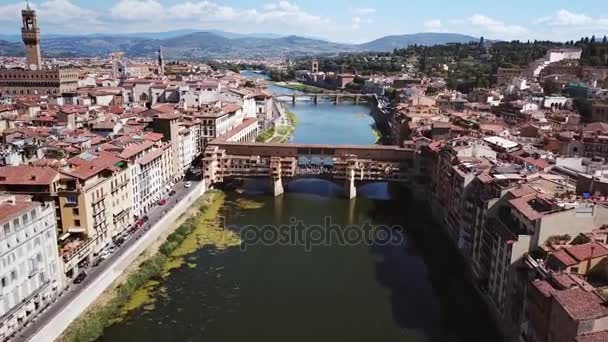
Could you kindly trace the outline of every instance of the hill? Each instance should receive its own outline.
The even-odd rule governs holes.
[[[426,46],[437,45],[441,45],[449,43],[467,43],[471,41],[478,41],[479,38],[461,34],[451,33],[422,33],[386,36],[358,46],[365,51],[391,51],[397,48],[403,48],[414,44]]]
[[[236,34],[220,31],[194,32],[186,30],[164,32],[163,34],[145,33],[122,35],[100,35],[59,36],[55,35],[43,36],[42,49],[45,56],[52,57],[87,56],[103,56],[115,51],[122,51],[132,57],[152,57],[159,47],[162,46],[168,58],[184,59],[245,57],[294,56],[325,54],[334,54],[342,52],[382,51],[391,51],[395,48],[401,48],[411,45],[433,45],[454,42],[466,43],[478,38],[459,34],[441,33],[423,33],[383,37],[367,43],[359,45],[336,43],[314,38],[307,38],[299,36],[275,36],[271,34]],[[23,47],[21,42],[9,39],[0,41],[0,55],[23,55]]]

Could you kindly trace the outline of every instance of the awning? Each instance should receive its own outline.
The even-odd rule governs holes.
[[[70,236],[70,232],[68,232],[60,236],[59,240],[62,241],[66,239]]]
[[[82,227],[71,227],[69,228],[68,229],[69,233],[82,233],[86,232],[86,228]]]

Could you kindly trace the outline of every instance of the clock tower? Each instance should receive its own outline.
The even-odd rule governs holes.
[[[22,17],[23,23],[22,30],[22,38],[25,45],[27,64],[30,70],[40,70],[42,66],[41,52],[40,47],[40,31],[37,25],[37,20],[35,11],[30,8],[28,3],[27,8],[22,10]]]

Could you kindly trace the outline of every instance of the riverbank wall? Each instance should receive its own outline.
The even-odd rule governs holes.
[[[391,113],[389,109],[384,108],[381,106],[377,96],[373,96],[370,100],[369,103],[371,110],[371,114],[374,121],[376,130],[381,134],[383,141],[387,144],[392,142],[392,132],[390,124]]]
[[[97,298],[112,285],[137,258],[141,254],[162,236],[165,232],[165,228],[175,221],[201,196],[206,192],[205,182],[200,182],[194,186],[190,194],[181,201],[159,220],[150,227],[149,231],[145,234],[114,262],[114,264],[98,277],[95,281],[88,284],[84,290],[59,312],[41,329],[30,338],[28,342],[45,342],[57,340],[70,324],[86,311],[89,306],[94,303]]]

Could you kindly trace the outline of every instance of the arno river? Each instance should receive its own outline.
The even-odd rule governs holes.
[[[227,226],[237,230],[270,225],[277,227],[300,221],[305,226],[326,226],[328,221],[341,232],[356,227],[385,227],[392,240],[387,242],[382,235],[345,241],[331,240],[329,244],[307,246],[301,241],[289,244],[272,243],[272,239],[254,239],[248,234],[246,249],[236,247],[219,252],[211,248],[199,249],[187,257],[188,264],[174,270],[164,279],[154,305],[135,309],[123,320],[106,329],[102,341],[370,341],[500,341],[471,285],[463,279],[463,267],[424,204],[412,200],[406,190],[384,184],[372,184],[358,189],[358,197],[352,201],[340,198],[341,187],[319,180],[301,180],[290,183],[284,196],[276,198],[256,191],[264,187],[252,182],[244,194],[228,193],[223,211]],[[301,102],[288,108],[296,113],[299,121],[293,142],[369,144],[375,141],[370,125],[369,106],[345,104],[314,104]],[[256,205],[238,205],[245,200]]]

